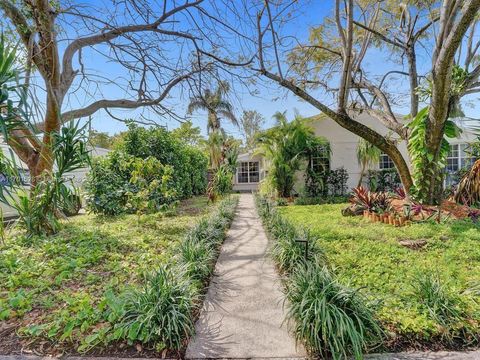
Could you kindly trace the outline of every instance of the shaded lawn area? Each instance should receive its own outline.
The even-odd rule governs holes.
[[[347,204],[330,205],[298,206],[279,207],[280,212],[296,224],[308,227],[318,238],[318,245],[325,250],[327,258],[342,283],[358,288],[373,302],[378,301],[377,315],[384,325],[402,337],[399,342],[406,340],[411,345],[418,341],[422,343],[442,340],[442,326],[432,318],[413,288],[420,274],[433,273],[439,277],[452,293],[460,295],[462,302],[461,308],[467,313],[466,320],[473,329],[476,336],[480,336],[480,228],[469,221],[459,221],[443,224],[421,223],[399,228],[379,223],[371,223],[361,217],[343,217],[340,212]],[[424,238],[428,244],[420,250],[412,250],[399,244],[399,240],[415,240]]]
[[[124,215],[116,217],[105,217],[90,215],[81,215],[69,219],[62,230],[52,237],[27,240],[20,235],[8,236],[6,244],[0,244],[0,354],[18,350],[37,337],[51,340],[31,347],[45,346],[47,352],[55,353],[55,349],[75,348],[94,330],[102,326],[107,320],[107,299],[110,294],[115,294],[141,282],[145,273],[156,269],[160,264],[171,261],[173,250],[185,234],[208,209],[206,197],[197,197],[180,202],[175,215],[166,216],[161,214],[135,215]]]

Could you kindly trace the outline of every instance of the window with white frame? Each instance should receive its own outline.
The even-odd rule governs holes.
[[[258,183],[260,179],[259,165],[259,161],[251,161],[249,162],[240,162],[237,172],[237,177],[238,183]]]
[[[379,169],[382,170],[394,169],[395,167],[393,160],[385,153],[383,153],[380,155],[379,162]]]
[[[465,143],[460,144],[450,144],[450,148],[447,157],[446,172],[452,173],[464,168],[467,168],[471,166],[475,160],[475,157],[470,154],[468,150],[469,149],[469,145]]]
[[[330,168],[330,156],[329,147],[327,146],[322,146],[317,150],[319,151],[315,154],[316,155],[311,157],[310,162],[311,169],[316,173],[321,173],[329,170]]]

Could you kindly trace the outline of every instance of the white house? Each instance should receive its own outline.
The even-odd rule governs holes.
[[[349,189],[357,186],[361,172],[361,165],[357,162],[356,149],[360,137],[343,128],[333,120],[324,115],[319,115],[304,120],[313,128],[316,135],[326,138],[329,142],[331,150],[330,157],[325,156],[311,160],[311,167],[318,163],[328,162],[329,169],[345,168],[349,176],[347,184]],[[233,187],[233,191],[250,191],[258,189],[259,183],[265,176],[268,171],[268,163],[260,156],[251,152],[239,155],[238,165]],[[464,130],[460,138],[450,139],[451,149],[447,161],[447,168],[448,172],[454,172],[466,166],[471,160],[465,151],[467,144],[476,140],[476,135],[466,129],[462,121],[457,121],[458,125]],[[399,141],[398,146],[405,159],[408,159],[406,142],[384,126],[376,119],[365,113],[353,114],[354,119],[382,134]],[[382,154],[377,165],[371,169],[378,170],[391,169],[395,166],[387,154]],[[299,171],[296,176],[296,183],[295,188],[296,192],[300,192],[304,184],[304,171]]]
[[[27,166],[20,159],[3,140],[0,136],[0,149],[5,157],[10,159],[13,157],[15,163],[18,167],[19,173],[22,178],[22,182],[26,190],[28,190],[30,180]],[[86,178],[88,172],[88,168],[82,168],[65,175],[72,180],[73,184],[77,187],[81,186]],[[17,214],[15,210],[3,203],[0,203],[0,208],[2,211],[4,218],[14,217]],[[104,156],[112,150],[96,147],[91,147],[90,149],[92,157]],[[8,186],[9,182],[6,176],[0,172],[0,186]]]

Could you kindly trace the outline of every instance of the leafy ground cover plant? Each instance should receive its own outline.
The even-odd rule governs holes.
[[[478,335],[480,331],[480,298],[476,292],[468,290],[480,281],[480,251],[478,244],[480,237],[477,225],[468,219],[437,224],[433,220],[414,224],[404,227],[394,227],[382,224],[366,222],[360,217],[345,217],[340,214],[343,204],[327,204],[318,206],[291,206],[277,209],[281,214],[294,224],[308,227],[324,251],[329,263],[335,270],[335,275],[340,283],[349,284],[355,288],[361,288],[368,301],[379,301],[375,314],[389,335],[385,340],[384,347],[397,350],[404,348],[457,348],[478,344]],[[458,308],[462,314],[460,319],[455,314],[455,310],[448,316],[449,310],[438,318],[430,313],[429,308],[436,309],[436,301],[447,304],[448,309]],[[435,274],[440,273],[443,279],[450,279],[441,283],[441,291],[435,282],[430,280],[419,285],[417,279],[419,274]],[[426,245],[419,250],[413,250],[403,246],[399,243],[406,240],[411,241],[425,241]],[[467,329],[476,336],[457,336]],[[440,319],[454,314],[455,321],[445,321]],[[429,301],[423,291],[428,291],[433,302]],[[456,334],[453,340],[445,334]]]
[[[368,307],[363,297],[358,291],[342,285],[328,268],[328,258],[318,243],[318,235],[299,227],[288,220],[277,209],[269,199],[257,197],[256,201],[258,210],[270,235],[275,239],[272,248],[272,255],[281,273],[285,276],[284,287],[287,304],[287,318],[298,342],[302,342],[311,353],[321,357],[331,357],[335,359],[343,359],[353,354],[356,358],[361,358],[363,352],[379,342],[382,331],[373,313]],[[304,246],[308,246],[310,253],[306,252]]]
[[[101,350],[107,339],[115,338],[113,329],[124,313],[124,297],[118,295],[130,293],[132,287],[139,289],[146,285],[143,274],[162,268],[166,264],[177,261],[178,248],[191,228],[209,209],[206,197],[197,197],[180,202],[175,216],[167,217],[160,213],[109,217],[85,215],[72,218],[65,222],[58,233],[49,237],[37,236],[28,240],[19,232],[12,232],[0,247],[0,319],[3,331],[0,337],[0,347],[6,351],[22,348],[46,354],[58,354],[65,351],[87,350],[97,345]],[[114,353],[129,341],[123,339],[108,351]],[[175,294],[177,285],[170,280],[164,286],[172,286],[170,294]],[[117,336],[123,335],[119,329]],[[135,308],[130,304],[130,311]],[[144,351],[151,347],[145,346]]]

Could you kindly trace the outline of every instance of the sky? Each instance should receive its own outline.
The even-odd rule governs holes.
[[[301,100],[276,84],[267,81],[263,81],[257,85],[250,86],[249,90],[258,92],[255,96],[243,87],[233,84],[233,92],[231,100],[238,118],[244,110],[258,110],[266,119],[265,127],[270,127],[273,123],[273,113],[287,111],[288,117],[293,117],[295,111],[305,117],[318,114],[318,110],[311,105]],[[309,29],[321,23],[324,17],[332,15],[334,0],[299,0],[305,4],[300,10],[299,16],[294,17],[285,27],[285,32],[296,37],[301,40],[307,40],[309,33]],[[84,51],[83,60],[87,67],[91,66],[93,71],[98,75],[110,79],[123,78],[125,70],[120,65],[110,62],[106,62],[95,50],[89,49]],[[110,117],[107,112],[100,110],[92,116],[92,127],[99,131],[114,134],[126,129],[125,124]],[[379,73],[383,73],[393,68],[388,54],[376,49],[370,49],[364,62],[366,69]],[[78,91],[71,97],[71,101],[64,107],[64,111],[73,108],[86,105],[96,97],[88,95],[96,93],[95,85],[91,85],[87,92]],[[167,102],[173,107],[178,114],[185,115],[189,99],[185,94],[180,93],[180,88],[175,88]],[[162,118],[154,112],[147,109],[142,109],[143,115],[170,129],[179,126],[179,122],[167,117]],[[110,86],[102,87],[103,94],[110,99],[126,97],[126,93],[121,86]],[[206,133],[206,114],[202,112],[196,112],[190,117],[195,126],[199,126],[204,134]],[[396,94],[400,105],[405,97],[406,81],[400,78],[393,81],[393,87],[399,88]],[[480,111],[474,106],[479,96],[472,96],[468,105],[464,108],[468,116],[480,118]],[[140,110],[114,110],[115,116],[124,119],[132,118],[139,119]],[[417,53],[420,70],[429,68],[429,57],[419,49]],[[328,105],[334,106],[334,99],[330,96],[323,93],[317,93],[321,100]],[[241,137],[240,131],[232,125],[224,124],[227,132],[237,137]],[[399,105],[393,110],[400,114],[408,113],[408,102],[404,102],[405,106]],[[77,0],[81,4],[89,3],[98,5],[98,1],[105,1],[106,5],[109,0]],[[175,57],[175,49],[166,44],[167,50]],[[68,42],[61,42],[60,49],[62,50]],[[337,80],[332,78],[333,87]]]
[[[296,110],[303,116],[310,116],[318,114],[318,110],[270,82],[264,81],[259,86],[255,86],[249,89],[259,93],[254,95],[244,88],[233,86],[234,93],[230,97],[238,118],[244,110],[257,110],[266,118],[266,129],[273,124],[272,116],[278,111],[287,111],[288,116],[293,116]],[[332,10],[330,1],[313,0],[308,2],[308,11],[299,10],[306,15],[288,25],[287,30],[301,39],[307,39],[309,32],[309,27],[319,23],[325,15],[330,15]],[[105,111],[101,110],[92,116],[92,128],[102,132],[113,134],[126,129],[125,124],[111,118]],[[186,114],[186,108],[188,104],[188,97],[182,96],[175,89],[171,94],[169,102],[173,104],[175,111],[182,115]],[[169,118],[159,119],[158,115],[147,109],[143,109],[143,116],[154,119],[160,124],[172,129],[180,125],[178,121]],[[201,127],[202,133],[206,134],[206,112],[197,112],[189,116],[195,126]],[[104,63],[102,71],[109,77],[120,76],[123,69],[110,63]],[[122,118],[138,118],[140,110],[114,110],[115,116]],[[126,95],[119,89],[110,87],[107,92],[109,98],[122,97]],[[241,133],[239,129],[229,124],[225,124],[225,128],[228,133],[241,139]],[[86,60],[97,62],[96,66],[98,69],[98,62],[103,60],[95,57],[95,52],[89,52],[91,58]],[[77,100],[79,104],[89,102],[82,98],[82,93]]]

